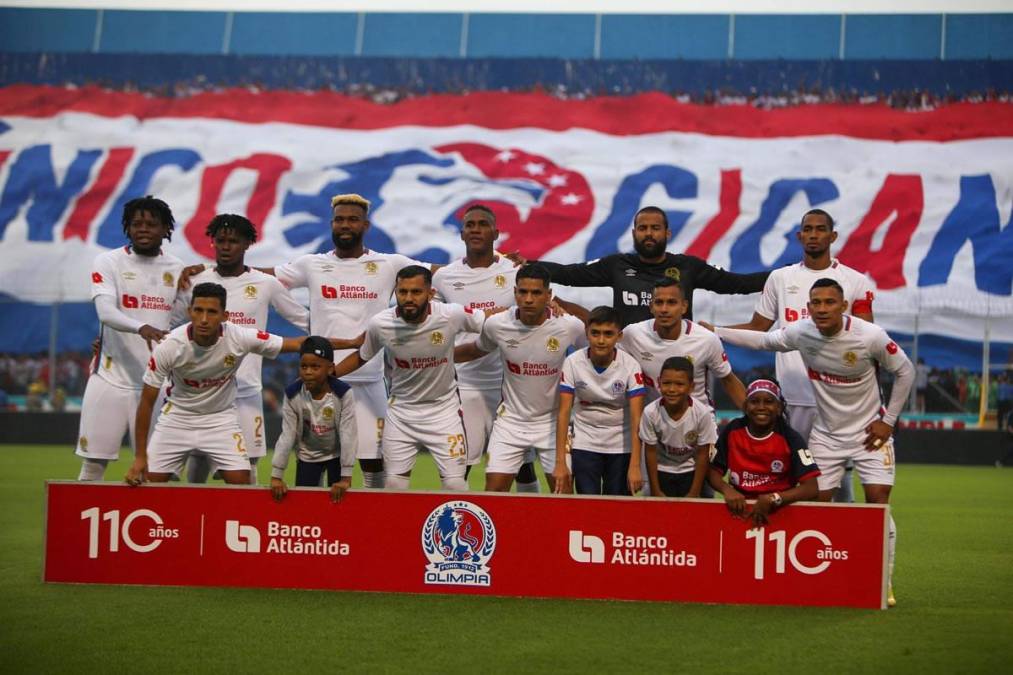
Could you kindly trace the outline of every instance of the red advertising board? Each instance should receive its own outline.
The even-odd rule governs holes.
[[[326,491],[294,489],[278,504],[266,488],[142,486],[48,482],[44,576],[47,582],[324,589],[424,593],[463,593],[492,595],[885,608],[887,507],[874,505],[796,504],[775,513],[766,527],[758,530],[731,516],[720,501],[427,492],[351,491],[339,505],[330,502]]]

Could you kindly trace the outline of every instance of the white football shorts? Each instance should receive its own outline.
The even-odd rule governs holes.
[[[442,478],[465,476],[468,446],[460,410],[456,407],[443,411],[432,411],[423,419],[402,419],[394,405],[389,411],[382,435],[382,444],[385,473],[398,475],[409,473],[413,468],[420,448],[428,449],[437,465]]]
[[[890,438],[880,448],[870,451],[861,446],[844,449],[830,448],[820,442],[810,442],[810,451],[816,461],[821,473],[817,480],[819,489],[824,491],[840,487],[848,460],[852,460],[862,484],[895,485],[895,470],[894,439]]]
[[[148,472],[153,473],[174,473],[181,476],[187,458],[192,450],[198,450],[208,457],[212,470],[237,471],[250,471],[250,465],[244,437],[238,421],[237,411],[234,407],[217,413],[194,415],[173,409],[170,401],[163,409],[148,444]]]
[[[357,436],[358,440],[357,459],[379,459],[383,457],[381,446],[381,440],[388,408],[388,397],[386,387],[383,380],[368,382],[348,382],[354,394],[355,417],[357,426]]]
[[[467,465],[472,466],[480,463],[482,454],[486,449],[496,412],[501,400],[501,393],[499,389],[476,390],[463,388],[459,390],[466,437],[468,441],[468,452]]]

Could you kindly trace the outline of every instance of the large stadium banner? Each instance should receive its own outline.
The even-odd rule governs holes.
[[[294,489],[278,504],[268,489],[100,484],[48,482],[44,576],[45,582],[287,588],[727,603],[886,608],[887,505],[796,504],[772,514],[768,526],[756,529],[731,516],[723,504],[712,500],[686,500],[536,496],[477,493],[352,491],[334,505],[325,490]]]
[[[388,106],[331,93],[228,91],[173,98],[101,90],[18,86],[0,89],[0,287],[10,300],[29,302],[87,302],[90,263],[99,252],[125,244],[120,219],[124,202],[149,192],[170,202],[179,223],[168,250],[189,262],[208,261],[212,254],[204,229],[216,212],[244,213],[260,227],[260,238],[247,257],[252,264],[270,266],[309,252],[330,250],[330,196],[355,191],[374,203],[367,245],[439,263],[463,255],[458,223],[463,206],[478,200],[492,205],[498,213],[501,250],[519,250],[524,256],[572,263],[631,249],[630,225],[635,211],[647,204],[659,205],[669,213],[672,251],[691,253],[734,272],[769,270],[801,259],[794,232],[801,213],[814,206],[826,209],[838,218],[837,257],[870,276],[877,289],[877,312],[892,329],[889,316],[922,314],[921,331],[980,341],[981,328],[964,317],[1013,317],[1013,117],[1008,103],[956,104],[925,112],[895,111],[881,105],[814,105],[767,111],[748,106],[696,107],[659,94],[574,101],[538,94],[487,93],[420,97]],[[745,321],[751,313],[752,299],[718,301],[719,316]],[[1013,341],[1013,321],[992,324],[993,340]]]

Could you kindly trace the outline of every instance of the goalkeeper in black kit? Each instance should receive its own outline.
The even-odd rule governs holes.
[[[721,294],[748,294],[762,291],[769,272],[746,274],[735,274],[714,267],[697,257],[665,252],[670,235],[666,213],[658,207],[647,206],[636,213],[632,230],[635,254],[614,254],[591,262],[566,265],[539,260],[550,272],[552,282],[572,287],[611,287],[613,291],[613,306],[619,313],[624,326],[651,318],[650,305],[654,286],[660,278],[670,278],[680,283],[688,305],[685,318],[691,319],[693,290],[698,287]]]

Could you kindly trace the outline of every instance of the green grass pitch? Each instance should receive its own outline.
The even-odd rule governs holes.
[[[41,581],[43,479],[76,477],[78,462],[69,448],[0,446],[0,672],[247,672],[315,666],[340,671],[429,672],[722,672],[935,673],[1002,672],[1013,659],[1013,474],[1009,469],[900,465],[894,503],[899,535],[895,586],[900,606],[888,611],[399,595],[335,592],[44,585]],[[420,464],[413,487],[438,486],[431,463]],[[126,458],[110,467],[107,477],[118,480],[128,467]]]

